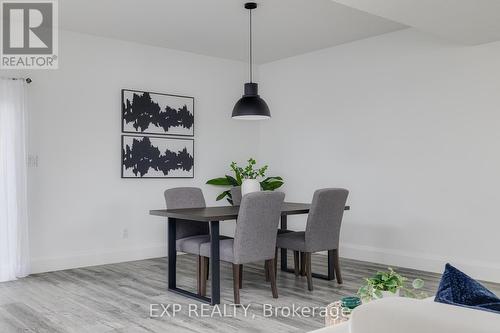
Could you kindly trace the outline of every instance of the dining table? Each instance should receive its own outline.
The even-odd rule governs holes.
[[[220,273],[219,224],[222,222],[229,222],[238,218],[239,206],[217,206],[215,207],[176,209],[160,209],[150,210],[150,215],[168,217],[168,290],[175,293],[206,303],[213,305],[220,304]],[[178,222],[184,223],[188,223],[194,221],[204,222],[209,224],[211,259],[210,269],[211,285],[211,297],[202,296],[187,290],[178,287],[176,277],[177,268],[176,233],[176,226]],[[302,203],[284,202],[281,208],[280,229],[287,230],[287,216],[291,215],[308,214],[310,209],[311,205],[307,203]],[[322,278],[330,280],[334,279],[334,266],[333,257],[328,253],[328,271],[326,275],[320,274],[313,274],[314,277]],[[287,267],[287,253],[286,249],[281,249],[281,256],[280,267],[282,271],[289,272],[293,271]],[[345,206],[345,210],[349,210],[350,206]]]

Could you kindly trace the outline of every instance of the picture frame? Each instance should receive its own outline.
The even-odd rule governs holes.
[[[194,137],[194,97],[129,89],[121,89],[121,125],[123,133],[137,134],[164,135],[188,137]]]
[[[194,139],[190,138],[179,138],[137,135],[122,135],[121,140],[121,178],[194,178]]]

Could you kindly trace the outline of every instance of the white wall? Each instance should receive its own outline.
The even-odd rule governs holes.
[[[260,158],[271,165],[271,173],[285,176],[287,200],[309,201],[315,189],[328,186],[345,187],[350,190],[351,211],[346,213],[341,238],[341,255],[348,257],[441,272],[447,260],[473,275],[486,280],[500,281],[498,241],[500,237],[500,42],[472,47],[453,45],[410,29],[384,35],[260,66],[261,91],[272,109],[272,120],[262,124]],[[295,218],[290,221],[298,228],[303,228],[304,218]]]
[[[269,173],[285,176],[287,200],[309,201],[315,188],[337,186],[349,188],[352,211],[346,213],[342,233],[342,256],[441,272],[447,260],[480,278],[500,282],[497,242],[500,234],[499,212],[500,184],[500,130],[500,42],[472,47],[453,45],[409,29],[259,66],[261,93],[272,109],[273,119],[262,123],[232,121],[229,116],[234,102],[240,97],[247,72],[247,64],[69,32],[60,35],[60,70],[28,72],[34,81],[30,87],[30,154],[39,156],[39,167],[29,169],[31,246],[35,272],[161,256],[165,255],[166,228],[163,218],[148,216],[148,209],[164,207],[162,192],[167,188],[177,186],[201,186],[209,204],[216,204],[214,198],[219,189],[204,185],[206,179],[221,175],[232,160],[243,161],[251,155],[270,165]],[[120,179],[120,91],[129,88],[195,96],[195,180]],[[289,219],[294,228],[303,228],[304,217],[294,217]],[[12,71],[0,71],[1,75],[20,75]],[[128,239],[123,238],[123,229],[128,229]],[[231,234],[230,225],[224,231]]]
[[[204,185],[207,179],[225,174],[232,159],[242,161],[258,152],[258,124],[231,120],[230,114],[235,101],[241,96],[248,66],[243,63],[69,32],[63,32],[60,38],[60,69],[51,71],[33,71],[28,74],[34,79],[30,87],[30,154],[39,156],[39,168],[31,168],[29,173],[31,246],[34,272],[162,256],[166,254],[166,228],[164,219],[147,215],[149,210],[164,207],[163,190],[177,186],[199,186],[203,188],[208,203],[214,205],[218,188]],[[121,88],[127,88],[195,96],[195,179],[120,179],[120,92]],[[124,229],[128,229],[128,239],[122,238]]]

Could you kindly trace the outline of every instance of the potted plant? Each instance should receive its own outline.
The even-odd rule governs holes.
[[[243,168],[238,166],[235,161],[231,163],[230,167],[234,174],[234,176],[226,175],[225,176],[208,180],[207,184],[219,186],[242,186],[242,195],[255,191],[266,190],[272,191],[282,186],[283,184],[283,178],[278,176],[264,178],[266,173],[268,166],[266,165],[260,168],[255,168],[256,162],[255,158],[250,158],[247,165]],[[225,190],[217,196],[217,201],[226,198],[229,203],[232,204],[232,199],[230,190]],[[261,177],[264,179],[259,182],[256,178]]]
[[[358,294],[364,303],[365,302],[385,297],[391,297],[402,296],[414,298],[423,298],[427,295],[423,292],[419,291],[424,285],[424,281],[421,279],[416,279],[412,281],[411,288],[407,286],[408,279],[395,271],[389,267],[387,272],[379,271],[374,276],[365,279],[366,283],[358,290]]]
[[[260,183],[257,179],[257,177],[264,177],[268,166],[266,165],[260,168],[255,168],[256,162],[254,158],[250,158],[247,165],[244,168],[240,167],[234,162],[231,163],[231,169],[243,179],[241,185],[241,190],[242,196],[248,193],[260,191],[261,189]]]

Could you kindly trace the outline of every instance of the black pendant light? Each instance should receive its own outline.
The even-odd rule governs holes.
[[[257,4],[254,2],[245,3],[244,7],[249,10],[250,24],[250,37],[249,41],[250,47],[249,46],[250,54],[250,82],[244,84],[244,94],[240,100],[235,105],[232,114],[232,119],[255,120],[269,119],[271,117],[269,108],[266,103],[258,94],[258,84],[253,82],[252,81],[253,74],[252,71],[253,54],[252,53],[252,10],[257,8]]]

